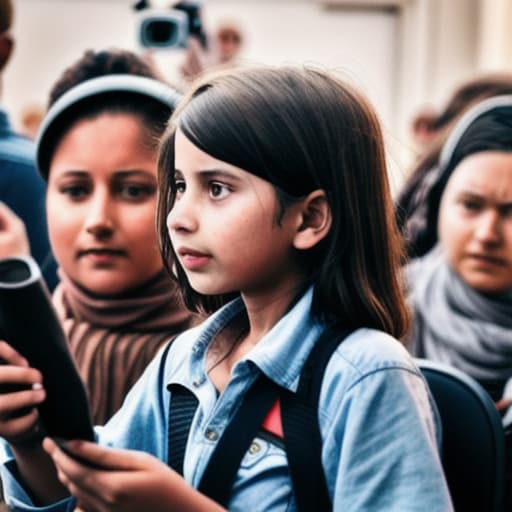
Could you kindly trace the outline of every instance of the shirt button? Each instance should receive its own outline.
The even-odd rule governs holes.
[[[250,454],[254,454],[258,453],[261,449],[260,443],[254,442],[250,445],[249,452]]]
[[[218,437],[218,433],[215,430],[211,429],[207,429],[205,435],[206,438],[211,441],[216,441]]]

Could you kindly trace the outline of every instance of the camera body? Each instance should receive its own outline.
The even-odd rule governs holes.
[[[137,19],[138,26],[137,29],[139,43],[141,47],[155,49],[186,48],[189,36],[195,36],[205,49],[207,45],[207,40],[206,35],[203,29],[201,18],[201,3],[192,1],[183,1],[175,3],[169,10],[152,8],[145,2],[141,8],[138,8]]]
[[[152,9],[138,13],[138,27],[139,43],[142,48],[165,49],[174,47],[179,48],[185,48],[189,37],[188,22],[188,17],[185,12],[178,10],[154,10]]]

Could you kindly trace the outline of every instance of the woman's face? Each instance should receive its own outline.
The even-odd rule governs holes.
[[[159,272],[163,267],[159,251],[155,226],[156,195],[157,185],[156,151],[147,147],[141,123],[137,117],[127,114],[105,114],[79,121],[61,138],[51,161],[47,192],[47,213],[50,239],[57,261],[70,278],[93,293],[109,295],[122,293],[144,283]]]
[[[460,162],[450,177],[441,201],[438,225],[439,238],[452,267],[468,285],[484,293],[498,293],[512,290],[512,153],[496,151],[485,151],[470,155]]]

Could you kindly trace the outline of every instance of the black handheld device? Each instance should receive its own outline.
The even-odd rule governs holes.
[[[41,422],[45,435],[67,439],[95,440],[87,394],[69,349],[67,340],[51,301],[50,295],[35,261],[31,257],[0,258],[0,339],[4,339],[28,361],[31,366],[40,370],[43,376],[43,384],[47,394],[45,401],[38,406]]]

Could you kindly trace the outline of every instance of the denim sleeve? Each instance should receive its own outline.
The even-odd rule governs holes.
[[[331,427],[323,452],[324,463],[327,468],[327,478],[333,493],[333,510],[360,512],[381,510],[401,512],[427,511],[446,512],[453,510],[438,451],[435,428],[434,417],[429,394],[423,378],[412,370],[401,367],[379,369],[360,376],[342,396],[330,423]]]
[[[10,512],[32,511],[45,512],[66,512],[73,509],[72,505],[74,501],[71,498],[63,500],[47,506],[41,507],[35,506],[25,491],[16,478],[15,461],[12,459],[3,463],[0,470],[5,499]]]

